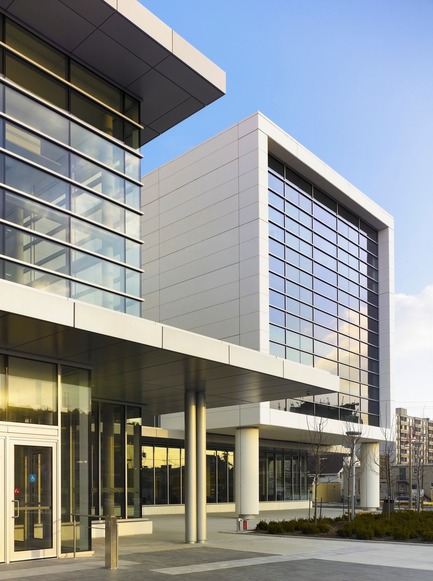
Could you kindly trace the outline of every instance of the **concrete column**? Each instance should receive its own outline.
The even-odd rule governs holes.
[[[360,453],[360,499],[361,509],[371,510],[379,508],[380,504],[380,469],[379,442],[372,443],[362,443]]]
[[[196,395],[194,391],[186,391],[185,394],[185,540],[188,544],[197,542],[197,482],[196,449]]]
[[[247,517],[259,514],[259,432],[258,428],[240,428],[236,430],[235,443],[235,490],[236,512],[241,517]]]
[[[197,539],[200,544],[206,542],[206,404],[204,391],[196,394],[196,411],[197,443],[196,453],[197,467]]]

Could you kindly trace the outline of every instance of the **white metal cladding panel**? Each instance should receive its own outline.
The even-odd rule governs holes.
[[[219,320],[215,322],[207,321],[205,325],[200,325],[192,328],[191,330],[196,333],[217,339],[219,339],[238,345],[239,341],[240,328],[239,325],[239,318],[237,315],[231,318]]]
[[[208,167],[206,171],[199,172],[200,166],[199,162],[193,166],[177,172],[166,179],[161,179],[159,187],[160,189],[161,208],[163,212],[177,206],[177,199],[170,196],[175,191],[183,203],[196,197],[200,197],[204,193],[238,176],[238,164],[237,157],[227,160],[225,164],[215,163],[213,170],[211,166],[212,156],[206,157]],[[194,168],[196,172],[191,171]]]
[[[203,309],[197,309],[191,313],[175,317],[167,320],[167,325],[174,326],[174,321],[178,327],[182,329],[188,324],[193,332],[209,336],[213,335],[209,332],[204,332],[207,327],[215,326],[215,328],[220,327],[222,333],[226,332],[231,335],[235,332],[239,332],[238,301],[233,301]],[[206,328],[203,324],[204,317],[206,317]]]
[[[238,284],[238,265],[236,263],[224,269],[224,275],[222,278],[220,271],[212,271],[201,276],[199,282],[194,278],[186,280],[176,285],[176,294],[174,294],[172,289],[168,287],[161,289],[160,293],[162,303],[167,304],[174,300],[178,300],[208,291],[210,293],[219,292],[219,287],[226,285]]]
[[[393,368],[394,338],[394,232],[392,228],[387,228],[379,231],[379,324],[380,382],[381,416],[381,423],[385,426],[391,426],[395,407],[393,399]]]
[[[236,143],[238,138],[238,132],[237,125],[213,137],[191,150],[186,152],[175,159],[167,163],[156,171],[159,171],[160,179],[163,180],[180,171],[200,161],[200,160],[209,156],[220,149],[222,149],[227,145],[234,142]],[[148,178],[146,175],[144,179]]]
[[[214,337],[239,337],[239,245],[238,154],[237,127],[210,140],[201,146],[183,155],[159,170],[159,238],[158,244],[159,266],[159,301],[152,296],[149,312],[154,312],[158,302],[160,321],[189,330],[195,330]],[[156,190],[153,175],[148,181],[153,195]],[[155,252],[149,252],[149,257],[155,259]],[[146,289],[146,272],[144,278],[144,289]],[[146,245],[146,231],[143,238]]]
[[[221,285],[206,292],[199,291],[182,298],[171,297],[172,301],[166,302],[161,306],[161,317],[168,320],[179,315],[179,312],[187,314],[231,301],[234,294],[236,294],[238,286],[236,282]]]

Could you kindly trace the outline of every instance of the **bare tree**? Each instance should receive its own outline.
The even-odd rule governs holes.
[[[355,495],[356,473],[356,449],[362,435],[362,425],[360,424],[346,423],[346,429],[343,440],[345,447],[349,449],[350,453],[350,458],[347,462],[348,470],[348,499],[351,498],[349,514],[349,518],[353,519],[355,515],[355,511],[356,499]]]
[[[426,448],[426,444],[424,434],[419,434],[417,438],[412,442],[413,454],[412,463],[416,486],[416,509],[419,514],[421,508],[421,500],[424,495],[424,482],[425,460],[427,451]],[[411,495],[412,491],[410,491]]]
[[[395,488],[395,480],[396,474],[393,468],[396,463],[395,423],[395,419],[393,425],[389,428],[382,428],[381,430],[384,438],[381,444],[380,459],[380,480],[385,484],[385,500],[389,502],[394,500]]]
[[[322,417],[312,416],[306,416],[309,433],[310,445],[310,453],[313,459],[313,491],[314,511],[313,516],[315,524],[317,522],[318,502],[318,485],[319,479],[323,471],[323,454],[326,449],[325,434],[325,430],[327,423],[327,419]]]

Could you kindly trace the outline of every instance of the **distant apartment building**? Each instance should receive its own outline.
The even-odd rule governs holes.
[[[407,409],[403,408],[396,408],[396,461],[397,465],[403,465],[413,463],[420,460],[425,464],[433,464],[433,419],[411,416],[407,414]]]

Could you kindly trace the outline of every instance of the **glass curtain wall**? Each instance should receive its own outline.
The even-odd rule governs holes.
[[[74,543],[74,520],[76,520],[75,537],[77,551],[89,550],[91,542],[89,531],[89,431],[90,405],[90,372],[85,369],[58,365],[54,363],[0,354],[0,421],[28,424],[34,424],[56,426],[60,420],[61,467],[61,536],[62,552],[72,552]]]
[[[142,446],[141,491],[142,505],[151,505],[180,504],[184,503],[185,451],[181,442],[157,443],[149,439],[143,439]],[[225,503],[234,501],[234,450],[228,448],[212,450],[208,449],[206,453],[206,495],[208,503]]]
[[[77,551],[89,550],[91,546],[89,511],[89,424],[91,405],[90,374],[88,370],[62,366],[61,371],[61,505],[61,524],[62,552],[74,552],[74,546]]]
[[[141,509],[140,482],[141,452],[141,436],[142,420],[141,407],[126,407],[126,466],[127,472],[126,476],[127,480],[127,518],[138,518],[142,516]]]
[[[269,157],[269,246],[270,352],[275,355],[331,372],[341,377],[341,393],[287,401],[284,408],[293,412],[313,414],[345,421],[379,425],[379,345],[378,232],[343,206],[274,158]]]
[[[119,89],[71,60],[56,49],[9,20],[3,19],[2,37],[6,45],[1,49],[4,79],[0,84],[0,242],[0,278],[138,316],[141,310],[140,265],[140,156],[138,150],[138,103]]]
[[[9,356],[6,358],[7,364],[7,374],[6,378],[7,394],[7,400],[5,420],[11,422],[17,422],[29,424],[57,425],[58,396],[57,369],[56,364]]]
[[[116,516],[120,518],[141,518],[141,498],[140,483],[142,455],[141,443],[142,409],[138,406],[130,406],[119,403],[99,402],[93,401],[90,423],[90,476],[91,484],[90,507],[90,514],[97,516]]]
[[[261,449],[259,457],[259,497],[260,501],[279,501],[304,500],[308,498],[307,477],[307,452],[298,451],[282,451]]]

